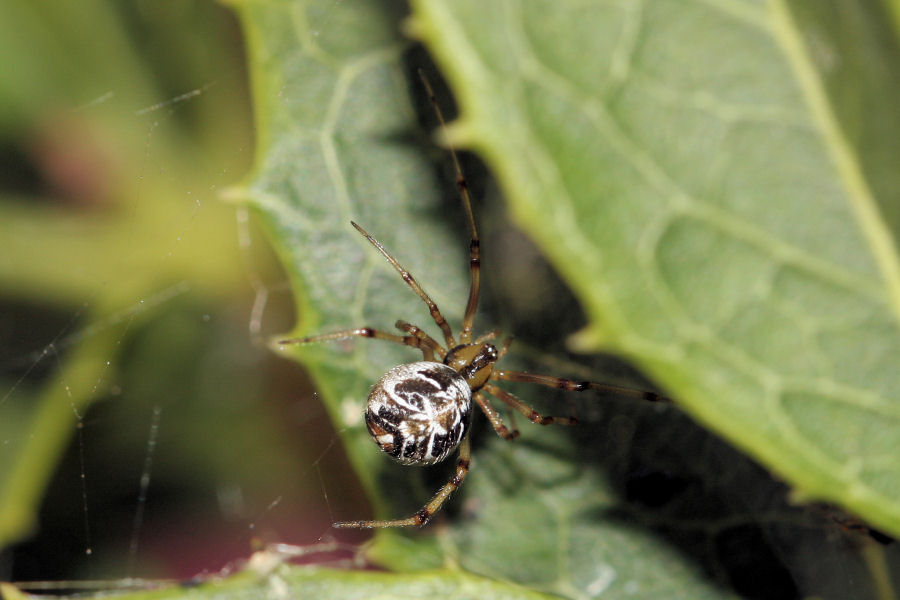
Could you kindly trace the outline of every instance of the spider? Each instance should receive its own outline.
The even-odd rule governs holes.
[[[309,344],[360,337],[377,339],[409,346],[422,352],[423,361],[399,365],[387,371],[370,390],[364,418],[369,432],[381,450],[400,463],[408,465],[431,465],[445,460],[454,450],[459,449],[455,472],[430,501],[414,514],[406,518],[391,520],[362,520],[333,523],[335,528],[375,528],[421,526],[426,524],[464,480],[470,468],[470,425],[474,404],[479,407],[501,439],[512,440],[519,435],[518,429],[509,429],[487,397],[493,397],[538,425],[576,425],[576,418],[542,415],[494,382],[505,381],[531,383],[569,391],[600,390],[655,401],[666,400],[657,394],[592,382],[500,369],[495,367],[508,351],[512,340],[508,337],[498,348],[490,342],[500,333],[495,330],[473,339],[473,326],[480,290],[480,245],[467,184],[455,150],[449,147],[456,174],[456,180],[470,235],[469,250],[470,290],[458,339],[438,307],[416,280],[376,239],[355,222],[350,224],[375,247],[426,305],[444,340],[445,346],[415,325],[399,319],[395,325],[404,334],[400,335],[365,327],[343,330],[306,337],[281,340],[278,344]],[[418,73],[442,128],[447,126],[431,85],[423,73]]]

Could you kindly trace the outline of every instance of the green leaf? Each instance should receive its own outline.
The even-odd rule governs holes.
[[[588,3],[564,12],[539,2],[504,3],[487,19],[481,2],[417,3],[416,28],[438,56],[460,98],[463,113],[453,138],[482,152],[503,181],[515,215],[566,277],[590,314],[590,344],[632,356],[693,415],[787,479],[801,498],[834,501],[893,534],[900,533],[900,383],[898,379],[900,284],[895,235],[898,230],[896,148],[900,124],[894,101],[900,85],[897,37],[877,3],[805,2],[694,2]]]
[[[859,202],[832,150],[836,127],[824,132],[788,46],[798,29],[776,5],[770,12],[756,3],[611,2],[568,5],[541,3],[418,2],[405,28],[422,37],[439,60],[461,104],[462,116],[450,129],[452,139],[480,152],[499,176],[513,215],[553,262],[587,312],[590,330],[579,339],[629,355],[655,377],[689,414],[776,470],[806,496],[840,501],[889,531],[897,532],[897,506],[888,493],[897,486],[895,373],[889,368],[897,333],[885,261],[876,259],[872,233],[859,219]],[[612,596],[695,598],[861,589],[835,562],[885,594],[878,549],[850,568],[847,546],[826,543],[835,523],[787,503],[785,488],[761,468],[673,409],[597,394],[569,397],[516,385],[515,392],[547,414],[564,414],[574,401],[582,426],[540,428],[522,424],[523,436],[513,444],[496,438],[487,426],[476,431],[472,473],[433,524],[420,531],[379,531],[368,556],[397,571],[450,565],[569,597]],[[241,191],[262,217],[297,294],[298,336],[364,326],[390,331],[399,317],[434,331],[426,307],[348,221],[360,223],[410,270],[457,328],[467,293],[465,230],[450,177],[434,176],[420,120],[435,123],[414,73],[429,61],[400,34],[402,16],[362,2],[238,3],[249,46],[260,143],[256,173]],[[511,323],[522,337],[503,364],[628,384],[634,380],[600,358],[578,366],[561,348],[578,315],[566,293],[545,280],[527,243],[515,240],[509,253],[499,251],[511,234],[494,198],[475,203],[484,240],[484,295],[476,332]],[[449,466],[424,472],[390,463],[369,440],[361,417],[368,388],[388,367],[418,359],[414,351],[372,339],[280,349],[298,357],[313,376],[379,517],[408,517],[449,477]],[[792,560],[790,576],[776,557],[798,551],[771,540],[783,537],[822,549],[816,561]],[[755,578],[742,557],[767,574]],[[473,190],[488,185],[470,176]],[[337,521],[366,516],[335,514]]]
[[[347,600],[357,599],[388,598],[399,600],[438,597],[450,600],[478,599],[489,600],[549,600],[550,596],[532,591],[522,587],[456,571],[436,570],[410,576],[379,572],[353,572],[331,569],[286,566],[278,563],[278,556],[259,553],[252,557],[247,568],[230,577],[222,579],[212,578],[198,585],[162,587],[145,591],[120,592],[115,596],[124,600],[204,599],[209,598],[224,600],[271,598],[339,598]],[[35,596],[27,596],[9,584],[0,584],[4,597],[16,600]],[[104,595],[80,597],[108,597],[108,592]]]

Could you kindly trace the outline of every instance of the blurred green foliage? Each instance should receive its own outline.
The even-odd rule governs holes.
[[[3,2],[0,15],[0,387],[0,545],[8,548],[2,578],[39,579],[125,576],[191,576],[249,554],[252,539],[314,539],[330,523],[313,463],[332,438],[302,372],[265,350],[261,336],[290,326],[291,313],[283,277],[245,211],[223,199],[223,191],[246,175],[254,154],[242,37],[231,12],[214,2],[29,2]],[[269,291],[269,302],[259,314],[250,311]]]

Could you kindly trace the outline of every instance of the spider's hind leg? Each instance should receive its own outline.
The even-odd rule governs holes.
[[[426,524],[436,512],[438,512],[444,503],[449,497],[462,483],[470,468],[470,443],[469,436],[466,436],[460,445],[456,469],[451,477],[430,501],[415,514],[404,519],[376,521],[353,521],[332,523],[334,528],[376,528],[422,526]]]

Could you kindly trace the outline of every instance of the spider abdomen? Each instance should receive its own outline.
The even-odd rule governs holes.
[[[415,362],[391,368],[373,387],[368,398],[365,419],[369,432],[382,450],[393,458],[404,464],[432,464],[444,460],[461,442],[468,430],[471,416],[472,392],[465,380],[452,367],[436,362]]]

